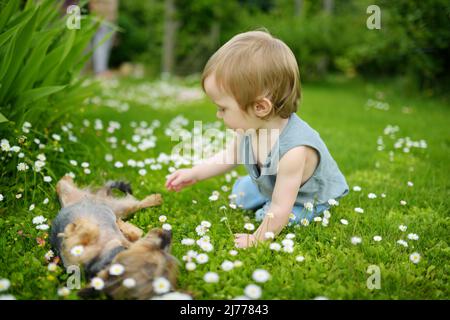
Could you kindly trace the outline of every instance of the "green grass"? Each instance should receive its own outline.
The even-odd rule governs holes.
[[[175,116],[182,115],[191,121],[185,128],[191,128],[194,120],[216,121],[214,107],[207,101],[176,105],[172,108],[154,110],[149,106],[131,102],[129,111],[121,113],[107,107],[82,107],[79,113],[67,117],[79,142],[70,142],[60,129],[45,133],[40,138],[43,142],[53,133],[62,134],[61,142],[51,140],[41,152],[32,139],[41,133],[32,132],[22,148],[26,158],[34,162],[39,152],[45,153],[48,162],[43,171],[54,178],[51,183],[42,182],[42,173],[18,172],[14,169],[19,161],[15,154],[2,160],[3,171],[1,181],[9,181],[0,185],[0,192],[5,198],[0,204],[0,278],[10,279],[11,287],[5,292],[19,299],[58,299],[57,289],[65,285],[67,274],[60,266],[56,272],[48,271],[44,255],[50,248],[46,231],[37,231],[32,223],[33,217],[41,214],[51,221],[60,208],[54,191],[55,182],[65,173],[71,171],[76,174],[76,183],[98,185],[109,179],[124,179],[130,181],[138,198],[154,192],[162,193],[164,200],[162,206],[138,212],[130,221],[145,230],[161,225],[157,217],[166,215],[173,229],[174,238],[172,252],[181,262],[178,288],[193,295],[195,299],[229,299],[243,295],[246,284],[255,283],[251,276],[255,269],[266,269],[271,275],[271,280],[261,284],[263,299],[311,299],[322,295],[330,299],[449,299],[449,278],[449,165],[450,144],[448,124],[450,113],[447,102],[415,96],[407,96],[385,84],[369,84],[358,81],[346,82],[333,81],[319,84],[303,85],[303,101],[298,114],[320,133],[351,187],[358,185],[363,189],[360,193],[352,191],[331,210],[330,224],[326,227],[314,222],[307,227],[288,227],[275,241],[280,243],[287,233],[295,233],[294,253],[274,252],[266,244],[240,251],[236,257],[227,253],[233,249],[232,232],[244,232],[244,222],[255,222],[252,212],[232,209],[220,210],[221,205],[228,205],[228,192],[221,191],[222,186],[233,187],[223,176],[199,183],[178,193],[167,192],[163,186],[170,165],[154,171],[148,169],[147,176],[139,176],[137,168],[126,167],[119,169],[103,158],[107,152],[125,164],[128,159],[140,160],[157,157],[161,152],[169,153],[176,143],[164,135],[164,129]],[[195,228],[203,219],[213,223],[208,234],[214,247],[206,264],[198,264],[195,271],[186,271],[182,258],[190,248],[202,252],[198,246],[186,247],[179,242],[186,237],[198,239]],[[129,122],[145,120],[149,123],[157,119],[162,125],[155,129],[156,148],[134,154],[119,143],[123,139],[130,143],[133,132]],[[119,121],[122,127],[113,134],[119,141],[117,149],[111,149],[105,139],[110,136],[105,130],[95,131],[91,123],[98,118],[107,126],[107,120]],[[426,140],[427,149],[412,148],[408,154],[392,146],[399,137],[410,137],[412,141]],[[381,269],[381,289],[367,289],[368,268],[372,264]],[[382,92],[390,107],[388,111],[364,107],[368,99],[377,99],[377,92]],[[224,260],[241,260],[243,265],[228,272],[221,270],[220,266]],[[388,124],[400,126],[394,141],[382,133]],[[217,272],[220,277],[219,283],[205,283],[202,276],[209,271]],[[422,255],[419,264],[413,264],[408,258],[413,251]],[[84,161],[90,163],[91,175],[84,174],[79,164]],[[215,189],[220,192],[219,201],[212,202],[207,199]],[[377,152],[377,139],[382,135],[386,149]],[[80,133],[82,119],[90,119],[91,126]],[[349,239],[354,236],[362,237],[362,243],[354,246]],[[419,241],[407,240],[407,233],[418,233]],[[410,245],[406,248],[395,243],[401,238]],[[353,211],[356,206],[365,209],[362,215]],[[71,158],[78,161],[77,168],[68,164]],[[409,227],[405,233],[399,230],[401,223]],[[302,263],[295,260],[298,254],[306,257]],[[376,193],[377,199],[368,199],[368,193]],[[383,239],[378,243],[372,239],[379,234]],[[40,247],[35,238],[47,240]],[[64,152],[53,151],[58,146],[64,146]],[[349,225],[342,225],[339,219],[348,219]],[[50,200],[47,206],[41,203],[47,196]],[[22,199],[14,198],[21,188]],[[245,175],[244,168],[239,168],[237,174]],[[73,291],[66,299],[76,299]],[[23,133],[16,131],[10,135],[16,137]],[[36,207],[31,212],[28,208],[33,202]],[[408,181],[414,182],[414,187],[407,187]],[[129,82],[121,86],[137,86]],[[228,223],[220,221],[226,215]],[[395,152],[390,160],[389,151]],[[406,105],[410,113],[403,112]]]

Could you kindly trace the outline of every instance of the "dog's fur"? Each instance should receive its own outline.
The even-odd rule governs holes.
[[[152,283],[155,277],[166,277],[175,289],[177,272],[177,260],[170,254],[171,232],[160,229],[154,229],[142,238],[143,231],[135,226],[122,220],[139,209],[156,206],[162,203],[162,197],[158,194],[153,194],[140,201],[132,196],[130,186],[122,182],[109,182],[102,188],[95,192],[88,189],[79,189],[74,183],[72,177],[64,176],[57,184],[57,192],[62,208],[52,223],[51,243],[60,256],[65,267],[72,265],[80,265],[84,267],[88,279],[96,276],[102,278],[105,283],[103,290],[107,295],[115,299],[149,299],[154,295]],[[125,269],[124,273],[118,276],[109,275],[109,267],[116,263],[123,265]],[[97,291],[89,286],[78,293],[82,296],[87,298]],[[137,284],[132,288],[127,288],[121,284],[125,278],[133,278]],[[114,187],[128,194],[122,198],[116,198],[111,194]],[[71,248],[79,245],[84,247],[83,253],[78,256],[71,254]]]

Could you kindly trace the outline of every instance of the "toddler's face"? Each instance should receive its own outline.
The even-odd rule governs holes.
[[[234,130],[239,129],[247,130],[255,127],[257,118],[250,109],[248,113],[244,112],[239,106],[238,102],[233,97],[222,90],[217,86],[214,74],[205,78],[204,87],[206,93],[211,99],[218,109],[216,114],[217,118],[222,119],[227,127]]]

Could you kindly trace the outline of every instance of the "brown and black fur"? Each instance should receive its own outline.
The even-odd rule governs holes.
[[[160,229],[153,229],[146,235],[142,237],[143,231],[137,227],[123,220],[133,213],[140,209],[159,205],[163,202],[160,194],[152,194],[142,200],[138,200],[131,195],[131,189],[128,184],[121,182],[109,182],[102,188],[96,191],[78,188],[71,177],[65,176],[57,184],[56,188],[62,208],[52,223],[51,242],[63,261],[65,267],[72,265],[78,265],[83,266],[88,279],[97,276],[102,278],[105,283],[104,291],[108,296],[118,299],[150,299],[154,294],[152,286],[153,279],[157,277],[166,277],[171,283],[173,289],[176,283],[177,267],[177,262],[174,257],[170,255],[171,233]],[[115,263],[124,265],[125,271],[121,276],[110,276],[109,267]],[[123,287],[122,283],[125,278],[133,278],[137,285],[132,288]],[[71,255],[71,249],[78,245],[82,245],[84,249],[83,254],[79,256]],[[114,187],[126,193],[126,197],[118,198],[113,196],[111,191]],[[95,291],[89,287],[80,291],[80,295],[87,297]]]

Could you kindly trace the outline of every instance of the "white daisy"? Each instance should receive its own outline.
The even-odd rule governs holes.
[[[255,228],[255,226],[251,223],[247,223],[244,225],[244,229],[248,230],[249,231],[253,231]]]
[[[269,247],[271,250],[278,251],[281,249],[281,245],[278,243],[271,243]]]
[[[341,224],[346,225],[348,225],[348,220],[344,219],[342,219],[340,220]]]
[[[235,268],[238,268],[242,266],[244,264],[239,260],[235,260],[234,263],[233,262]]]
[[[95,277],[91,279],[90,284],[95,290],[102,290],[104,287],[104,283],[103,279],[98,277]]]
[[[399,228],[402,232],[405,232],[407,230],[407,226],[403,225],[400,225]]]
[[[204,243],[201,243],[200,247],[203,251],[208,252],[212,251],[213,249],[213,245],[211,243],[207,242],[202,242]]]
[[[69,163],[73,166],[77,166],[77,164],[78,164],[76,160],[70,160]]]
[[[45,180],[43,181],[48,183],[52,181],[52,178],[49,176],[44,176],[43,180]]]
[[[230,250],[229,253],[230,255],[235,256],[238,254],[238,251],[234,250]]]
[[[406,201],[402,200],[400,202],[401,205],[405,206],[407,203]]]
[[[354,236],[354,237],[351,238],[351,243],[354,245],[360,244],[362,241],[363,240],[359,237]]]
[[[155,293],[160,294],[167,293],[170,289],[171,285],[169,281],[166,278],[162,277],[157,277],[153,282],[153,288],[155,292]]]
[[[354,209],[355,212],[360,213],[364,213],[364,210],[361,208],[358,207]]]
[[[305,218],[302,218],[304,219],[300,219],[302,220],[300,221],[302,225],[306,227],[307,226],[309,225],[309,220]]]
[[[288,239],[294,239],[295,238],[295,234],[291,233],[288,233],[285,238]]]
[[[226,260],[221,264],[221,268],[225,271],[229,271],[233,269],[234,267],[234,263],[228,260]]]
[[[272,232],[266,232],[265,235],[265,239],[274,239],[274,233]]]
[[[263,283],[269,280],[271,276],[270,275],[266,270],[261,269],[257,269],[253,272],[252,277],[256,282]]]
[[[294,249],[293,246],[284,246],[283,249],[284,252],[287,253],[293,253]]]
[[[401,245],[405,247],[408,247],[408,243],[406,241],[402,240],[398,240],[397,243],[397,244]]]
[[[162,229],[167,230],[165,231],[169,231],[172,230],[172,226],[170,224],[166,223],[162,225]]]
[[[214,194],[215,195],[211,195],[208,199],[211,201],[217,201],[218,199],[218,195]]]
[[[313,203],[309,202],[305,202],[307,203],[304,203],[304,208],[309,211],[313,211],[314,206]]]
[[[285,246],[293,246],[294,244],[293,240],[289,239],[286,239],[282,240],[282,245]]]
[[[109,269],[109,274],[114,276],[118,276],[124,273],[125,269],[123,265],[117,263],[112,265],[111,266]]]
[[[84,247],[81,245],[76,245],[78,246],[74,246],[71,250],[72,251],[70,251],[72,255],[78,257],[82,255],[84,251]]]
[[[303,262],[305,260],[304,256],[299,255],[299,256],[296,257],[296,261],[301,262]]]
[[[48,271],[53,272],[57,270],[57,264],[55,263],[49,263],[47,267]]]
[[[136,286],[136,282],[135,279],[131,278],[127,278],[123,280],[122,284],[127,288],[132,288]]]
[[[368,196],[369,199],[373,199],[377,198],[376,194],[373,193],[369,193]]]
[[[61,296],[68,296],[70,293],[70,289],[69,289],[66,287],[61,287],[63,288],[59,288],[57,292],[58,295]]]
[[[159,215],[159,220],[162,224],[163,223],[167,221],[167,217],[165,215],[161,215],[160,217]]]
[[[2,151],[9,152],[10,150],[10,145],[8,140],[4,139],[2,139],[0,145]]]
[[[0,292],[8,290],[10,286],[10,282],[9,280],[4,278],[5,279],[0,279]]]
[[[44,230],[44,231],[49,229],[49,225],[45,224],[39,224],[41,225],[37,225],[36,228],[36,229],[40,230]]]
[[[217,283],[219,281],[219,277],[217,273],[213,272],[207,272],[204,276],[203,278],[205,282],[210,283]]]
[[[419,236],[418,235],[414,233],[411,233],[407,235],[407,238],[411,240],[418,240],[419,238]]]
[[[413,262],[415,264],[419,263],[421,259],[421,257],[419,253],[415,252],[411,254],[409,258],[411,262]]]
[[[186,263],[186,268],[188,271],[192,271],[196,269],[196,264],[193,262],[190,262]]]
[[[54,252],[51,250],[49,250],[44,256],[47,261],[48,261],[52,258],[54,257]]]
[[[4,199],[4,197],[1,193],[0,195],[0,201],[3,201]]]
[[[382,239],[382,237],[377,235],[373,237],[373,240],[377,242],[381,241]]]
[[[49,199],[47,198],[46,197],[43,201],[43,203],[44,205],[49,203]]]
[[[330,219],[331,215],[332,214],[328,211],[330,210],[324,210],[323,213],[324,218],[326,219]]]
[[[209,260],[209,258],[207,254],[203,253],[196,255],[196,259],[199,264],[204,264],[208,262]]]
[[[319,217],[314,217],[313,221],[314,220],[316,222],[321,222],[322,221],[322,217],[317,216]]]
[[[245,287],[244,292],[246,296],[252,299],[258,299],[261,297],[262,291],[260,287],[254,284],[250,284]]]
[[[360,186],[354,186],[353,189],[353,191],[358,192],[360,192],[362,190]]]
[[[204,227],[205,228],[209,228],[211,227],[211,223],[208,221],[204,221],[206,220],[202,221],[200,225]]]
[[[20,171],[25,171],[29,169],[29,167],[26,163],[22,162],[17,165],[17,170]]]
[[[340,204],[334,199],[330,199],[329,198],[328,203],[330,206],[336,206]]]
[[[195,244],[195,240],[190,238],[184,238],[186,239],[182,239],[181,244],[188,246],[190,246],[194,244]]]
[[[413,182],[409,181],[408,180],[407,184],[409,187],[413,187],[414,186]]]

